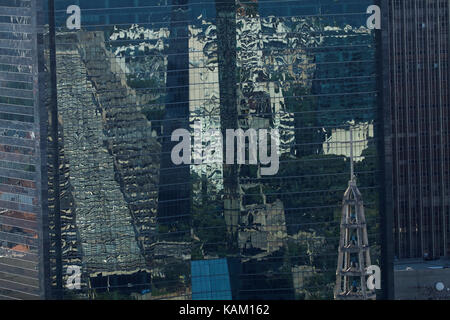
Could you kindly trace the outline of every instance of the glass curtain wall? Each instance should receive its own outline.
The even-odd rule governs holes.
[[[49,84],[44,101],[48,109],[49,245],[52,296],[67,299],[198,299],[214,297],[236,299],[332,299],[337,261],[342,198],[350,177],[350,129],[353,133],[353,157],[358,186],[363,195],[373,264],[379,264],[379,229],[378,102],[375,34],[366,27],[367,9],[375,1],[363,0],[277,1],[145,0],[54,0],[45,8],[49,18],[45,27],[45,77]],[[279,131],[279,165],[274,175],[262,175],[263,164],[228,164],[223,161],[204,161],[205,154],[192,150],[191,163],[177,165],[172,162],[171,153],[178,142],[170,138],[175,129],[187,129],[204,149],[212,145],[211,137],[226,136],[226,129]],[[66,11],[71,4],[81,8],[81,29],[69,30],[66,21],[73,14]],[[80,289],[69,290],[66,285],[75,269],[81,272]],[[224,160],[228,151],[217,147],[213,153]]]

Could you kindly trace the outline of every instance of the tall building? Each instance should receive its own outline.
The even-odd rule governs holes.
[[[394,230],[391,234],[387,233],[385,239],[387,251],[386,255],[388,276],[392,294],[388,298],[405,299],[448,299],[448,273],[446,269],[449,265],[450,242],[449,171],[450,166],[449,147],[450,136],[449,129],[449,78],[450,74],[449,61],[449,19],[450,1],[446,0],[412,1],[412,0],[400,1],[381,1],[384,12],[381,44],[382,48],[383,98],[385,131],[384,135],[385,147],[385,178],[386,192],[385,209],[387,218],[383,221],[386,229]]]
[[[449,147],[450,139],[449,124],[450,120],[449,47],[449,20],[450,0],[410,1],[384,1],[385,19],[383,28],[385,85],[384,104],[391,125],[386,128],[390,141],[386,146],[386,161],[391,163],[387,171],[392,180],[388,184],[394,216],[393,223],[395,250],[395,257],[399,259],[413,258],[438,259],[442,257],[449,257],[450,251],[450,172],[450,155]]]
[[[35,1],[23,0],[1,0],[0,5],[0,299],[38,299],[44,297],[40,280],[44,278],[42,271],[43,258],[40,254],[43,242],[42,232],[41,191],[40,119],[37,62],[37,42],[36,33],[37,21]]]
[[[380,264],[380,168],[379,92],[377,72],[378,59],[375,32],[367,27],[367,8],[375,2],[368,0],[277,1],[97,0],[51,0],[40,3],[44,9],[41,38],[35,52],[40,66],[34,86],[39,86],[39,96],[33,100],[37,110],[45,110],[34,125],[40,137],[41,165],[35,177],[42,185],[42,198],[36,198],[36,207],[42,207],[42,244],[40,254],[43,273],[41,288],[47,298],[127,299],[332,299],[336,276],[342,196],[346,189],[350,170],[349,127],[353,128],[353,159],[358,188],[364,199],[367,233],[372,263]],[[224,164],[227,149],[215,148],[220,161],[207,162],[204,155],[193,149],[191,163],[175,165],[170,154],[177,143],[170,138],[175,129],[187,129],[204,148],[211,146],[211,129],[226,136],[226,129],[239,130],[278,130],[279,136],[278,165],[273,175],[263,175],[264,163]],[[80,6],[81,29],[69,29],[67,8],[71,5]],[[245,150],[252,149],[251,141],[247,138]],[[72,282],[79,275],[79,287]]]

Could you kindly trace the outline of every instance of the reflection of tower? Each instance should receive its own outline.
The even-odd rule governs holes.
[[[364,300],[371,299],[375,299],[375,292],[366,288],[366,268],[371,265],[370,253],[368,241],[367,228],[364,211],[362,196],[357,187],[353,164],[353,144],[352,129],[350,129],[350,148],[351,178],[349,182],[349,186],[344,195],[343,200],[338,261],[336,276],[335,299],[347,299],[354,300],[359,299]]]

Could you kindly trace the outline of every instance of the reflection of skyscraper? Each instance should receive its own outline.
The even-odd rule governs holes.
[[[367,280],[367,268],[371,266],[370,247],[368,242],[367,227],[364,210],[364,205],[361,193],[358,189],[356,179],[354,175],[354,169],[353,158],[354,154],[353,143],[353,128],[350,128],[350,152],[351,170],[349,184],[348,188],[344,194],[340,227],[340,241],[338,251],[339,255],[336,273],[336,284],[334,298],[338,300],[361,300],[376,299],[375,293],[366,286]]]

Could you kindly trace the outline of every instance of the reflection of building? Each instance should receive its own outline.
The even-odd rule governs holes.
[[[370,247],[368,242],[367,225],[364,210],[364,205],[361,193],[358,189],[353,165],[353,128],[350,128],[350,151],[351,171],[349,185],[343,197],[342,211],[340,227],[340,241],[338,251],[338,260],[336,274],[336,284],[334,298],[338,300],[366,300],[376,298],[375,293],[367,287],[367,268],[371,266]]]
[[[63,42],[65,46],[58,46],[56,62],[58,85],[58,96],[59,130],[62,134],[60,145],[60,162],[65,170],[65,175],[60,178],[61,188],[66,185],[64,195],[70,195],[71,200],[60,199],[64,216],[62,216],[64,228],[61,235],[64,244],[63,257],[64,269],[70,264],[80,264],[84,272],[89,275],[123,273],[131,274],[145,268],[145,260],[149,261],[150,252],[155,232],[157,169],[156,165],[160,146],[152,135],[151,127],[135,102],[136,96],[133,90],[125,85],[124,77],[117,77],[113,71],[121,69],[115,63],[114,57],[105,50],[103,34],[89,33],[80,34],[80,38],[73,34],[58,34],[57,42]],[[82,252],[81,261],[76,263],[71,259],[69,251]],[[140,150],[145,149],[154,153],[143,157]],[[121,126],[124,120],[128,122],[133,121],[133,126]],[[121,105],[128,105],[126,113]],[[71,220],[65,219],[71,215]]]
[[[356,127],[374,123],[376,111],[374,67],[375,55],[367,48],[373,48],[374,39],[365,26],[365,4],[357,9],[343,5],[338,9],[349,14],[331,18],[322,14],[336,5],[332,0],[315,5],[309,17],[298,17],[312,6],[301,3],[283,5],[278,17],[269,16],[273,3],[255,2],[207,2],[202,6],[192,5],[183,0],[173,0],[172,6],[158,5],[152,20],[141,21],[138,10],[113,11],[108,9],[87,11],[84,15],[101,16],[87,19],[89,31],[73,32],[77,40],[64,40],[64,23],[57,11],[56,48],[58,105],[68,177],[76,203],[75,228],[81,244],[81,265],[89,270],[93,268],[88,262],[99,260],[87,284],[94,299],[105,282],[109,288],[127,295],[129,291],[121,290],[119,276],[127,272],[148,270],[147,289],[131,293],[141,299],[214,297],[214,284],[219,285],[215,269],[209,266],[224,256],[235,258],[233,266],[239,277],[236,287],[230,279],[231,296],[238,299],[321,298],[332,297],[333,283],[317,286],[334,274],[337,230],[333,223],[346,182],[343,173],[348,167],[347,155],[323,147],[327,134],[333,138],[327,142],[345,145],[349,138],[338,131],[352,120]],[[202,136],[209,130],[276,128],[281,132],[281,168],[275,177],[261,177],[258,166],[240,165],[200,164],[176,166],[171,163],[170,152],[176,142],[170,141],[171,131],[181,128],[193,128],[200,119]],[[356,173],[368,204],[368,219],[377,220],[374,150],[367,156],[375,134],[361,134]],[[62,50],[72,50],[69,43],[76,46],[80,60],[73,79],[86,78],[86,85],[65,99],[64,94],[72,89],[59,68],[70,60],[62,56]],[[79,127],[88,129],[96,144],[82,143],[79,149],[73,148],[71,135],[85,139],[86,135],[70,129],[70,113],[81,108],[69,108],[66,101],[84,99],[90,119],[73,117],[72,121]],[[83,170],[96,166],[93,174],[102,174],[103,188],[91,188]],[[83,190],[86,198],[100,204],[90,212],[84,208],[90,202],[81,200],[77,190]],[[196,280],[205,276],[209,285],[199,291]],[[85,221],[97,221],[103,214],[105,222],[98,221],[94,230]],[[96,243],[101,246],[98,257],[91,255]],[[209,272],[199,272],[198,266],[208,266]],[[376,229],[369,234],[376,245]],[[347,80],[359,77],[358,86]],[[90,235],[96,235],[93,243],[88,242]],[[92,21],[103,25],[101,31]],[[328,48],[343,47],[338,52]],[[363,13],[356,19],[354,12]]]
[[[219,145],[218,137],[214,137],[209,143],[205,142],[211,137],[211,131],[217,130],[221,131],[220,116],[220,96],[218,78],[219,74],[216,47],[217,36],[216,29],[214,25],[203,20],[199,27],[190,27],[191,37],[189,43],[189,108],[191,129],[200,133],[199,137],[194,137],[196,142],[198,138],[202,143],[203,149],[211,146],[208,144],[215,144]],[[194,189],[195,194],[204,188],[208,189],[211,197],[213,193],[222,189],[222,182],[223,178],[222,165],[217,163],[208,158],[207,155],[195,153],[193,149],[192,158],[194,163],[198,162],[202,163],[209,162],[208,164],[197,164],[191,167],[192,174],[198,175],[202,184],[208,184]],[[222,150],[215,150],[214,158],[222,162]],[[199,200],[197,195],[193,195],[195,201]]]

